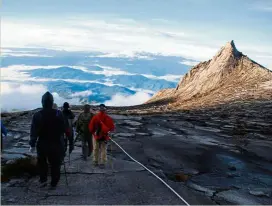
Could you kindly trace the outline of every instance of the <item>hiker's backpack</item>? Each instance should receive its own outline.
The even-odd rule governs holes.
[[[78,121],[80,133],[81,133],[85,136],[87,136],[91,135],[91,132],[89,130],[89,124],[92,118],[93,118],[93,114],[91,113],[86,113],[88,114],[82,113],[80,116]]]
[[[44,140],[52,142],[59,142],[60,138],[61,137],[63,133],[64,125],[63,119],[60,118],[60,114],[61,115],[59,110],[52,109],[52,110],[47,111],[43,110],[40,112],[41,116],[39,128],[39,137]]]

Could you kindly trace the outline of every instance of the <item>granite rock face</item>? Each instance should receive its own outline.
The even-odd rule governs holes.
[[[140,115],[137,111],[145,112],[142,106],[127,108],[110,108],[109,112],[116,124],[116,130],[113,135],[113,139],[119,143],[130,155],[153,171],[173,188],[190,204],[271,204],[272,173],[271,140],[271,102],[256,102],[242,105],[231,104],[203,110],[180,111],[180,112]],[[63,165],[60,184],[57,189],[53,191],[46,188],[38,188],[38,177],[26,178],[24,173],[20,179],[16,177],[1,185],[2,192],[1,203],[6,204],[185,204],[158,180],[129,158],[115,144],[111,143],[108,146],[108,162],[105,169],[94,167],[90,157],[86,162],[81,159],[81,149],[78,143],[69,160],[66,156],[66,171],[69,187],[66,186],[65,171]],[[13,113],[12,118],[8,115],[2,118],[11,133],[4,141],[4,151],[2,157],[2,168],[5,164],[11,164],[14,159],[19,158],[29,157],[28,148],[18,142],[24,143],[30,128],[30,124],[33,111],[22,114]],[[82,107],[75,107],[75,111],[77,116]],[[14,140],[13,136],[20,137]]]
[[[240,100],[265,99],[272,99],[272,72],[252,60],[237,50],[233,41],[226,44],[211,60],[200,63],[191,69],[180,81],[175,89],[167,89],[160,91],[151,98],[148,103],[165,101],[169,101],[168,107],[172,109],[181,108],[194,108],[205,107],[218,104]]]

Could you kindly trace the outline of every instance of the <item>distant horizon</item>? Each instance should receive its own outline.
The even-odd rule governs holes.
[[[132,0],[129,4],[123,0],[114,1],[106,0],[97,1],[77,0],[42,1],[20,0],[11,0],[2,2],[2,47],[36,47],[52,49],[62,49],[70,51],[82,51],[101,52],[116,55],[132,55],[138,52],[145,52],[155,54],[184,57],[199,61],[210,59],[215,52],[229,41],[234,40],[239,50],[261,64],[268,68],[272,69],[272,43],[271,38],[272,28],[271,24],[272,14],[272,2],[268,0],[241,0],[238,5],[235,0],[222,1],[206,0],[171,0],[166,2],[161,0],[154,2],[150,0],[140,1]]]
[[[7,0],[2,2],[1,35],[1,107],[8,110],[17,109],[25,110],[37,107],[40,103],[41,94],[48,90],[53,93],[57,103],[70,100],[72,104],[80,104],[84,102],[95,102],[124,106],[140,104],[146,101],[155,93],[162,89],[175,87],[180,78],[199,62],[210,60],[228,42],[233,39],[238,50],[260,65],[272,70],[272,43],[271,39],[272,27],[272,2],[268,0],[241,0],[238,5],[235,0],[216,1],[212,0],[160,0],[156,1],[148,0],[133,0],[128,3],[126,0],[102,0],[98,1],[90,0],[36,0]]]

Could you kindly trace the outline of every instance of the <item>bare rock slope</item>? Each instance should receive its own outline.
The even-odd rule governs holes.
[[[151,98],[148,103],[161,101],[162,100],[166,100],[170,101],[169,108],[189,108],[214,105],[240,100],[263,99],[272,99],[272,72],[249,58],[237,50],[233,41],[231,41],[224,46],[211,60],[200,63],[191,69],[181,80],[175,89],[167,89],[160,91]]]

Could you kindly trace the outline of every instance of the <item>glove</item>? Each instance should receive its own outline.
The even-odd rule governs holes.
[[[70,137],[71,134],[69,129],[66,129],[65,133],[67,137]]]
[[[34,153],[35,151],[35,147],[30,147],[29,151],[30,153]]]

